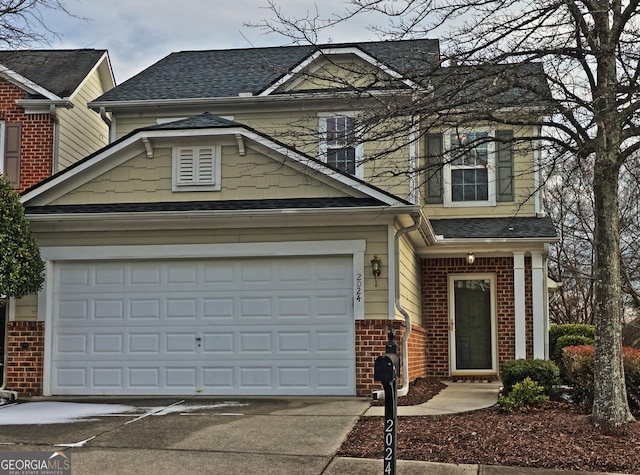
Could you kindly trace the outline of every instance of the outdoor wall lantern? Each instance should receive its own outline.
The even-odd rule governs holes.
[[[473,252],[469,252],[466,257],[466,261],[468,265],[470,265],[474,264],[475,260],[475,256]]]
[[[377,287],[377,279],[381,274],[381,261],[377,255],[374,255],[373,259],[371,260],[372,272],[374,276],[375,280],[375,287]]]

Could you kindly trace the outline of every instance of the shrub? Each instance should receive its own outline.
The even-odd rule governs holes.
[[[573,389],[572,395],[573,401],[585,409],[589,410],[592,406],[593,400],[594,383],[593,378],[594,354],[594,349],[593,345],[584,345],[582,346],[571,346],[565,347],[563,351],[562,362],[563,371],[566,381]]]
[[[519,359],[504,361],[501,366],[501,375],[504,388],[506,393],[510,393],[517,383],[524,381],[527,377],[542,386],[545,394],[550,395],[554,394],[559,383],[559,369],[557,365],[551,361],[538,359]]]
[[[555,352],[551,355],[551,359],[558,364],[562,361],[562,351],[565,347],[570,346],[594,345],[594,338],[583,335],[575,334],[568,334],[560,337],[556,340],[555,347]]]
[[[545,388],[534,381],[530,377],[526,377],[523,381],[515,384],[507,396],[500,396],[497,402],[498,406],[508,412],[523,411],[527,411],[540,406],[550,398],[545,393]]]
[[[564,347],[562,363],[566,372],[567,381],[573,388],[573,400],[585,409],[590,410],[593,404],[594,386],[593,368],[594,364],[594,345]],[[640,350],[628,347],[623,347],[623,361],[628,402],[631,410],[635,413],[640,413]]]
[[[561,349],[558,349],[558,340],[563,337],[571,335],[577,335],[592,339],[585,344],[592,344],[595,336],[594,326],[586,324],[560,324],[558,325],[552,325],[549,329],[549,353],[552,360],[558,364],[562,357],[562,353]],[[586,343],[580,342],[579,346]]]

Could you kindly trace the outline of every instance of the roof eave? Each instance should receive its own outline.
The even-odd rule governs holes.
[[[123,101],[93,101],[88,103],[89,108],[98,111],[103,108],[108,111],[119,109],[129,109],[175,107],[200,107],[210,105],[271,103],[275,101],[290,102],[303,99],[330,100],[335,101],[337,95],[360,97],[362,93],[354,91],[328,92],[307,92],[276,94],[265,96],[249,95],[174,99],[159,99]],[[402,91],[397,89],[382,89],[368,92],[372,97],[398,93]],[[415,90],[405,89],[408,94],[413,93]]]
[[[322,217],[331,218],[330,224],[339,226],[371,224],[389,224],[397,214],[409,214],[418,212],[419,207],[414,205],[401,207],[379,206],[336,208],[273,209],[265,210],[238,210],[158,211],[127,213],[118,212],[94,213],[28,214],[26,216],[35,232],[44,231],[49,229],[77,231],[81,230],[104,231],[118,229],[125,225],[127,229],[187,229],[212,228],[212,219],[216,219],[216,226],[241,227],[257,228],[267,226],[271,227],[276,223],[280,226],[293,227],[327,225],[318,222]]]

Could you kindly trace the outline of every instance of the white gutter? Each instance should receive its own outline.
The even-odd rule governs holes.
[[[398,230],[394,237],[394,250],[395,270],[395,309],[405,317],[405,330],[402,337],[401,344],[402,371],[403,385],[397,392],[397,397],[405,396],[408,392],[409,386],[409,381],[408,340],[411,333],[411,319],[409,314],[402,306],[400,302],[400,289],[399,240],[404,235],[420,228],[422,219],[420,212],[412,215],[414,221],[413,225]],[[374,400],[384,400],[384,391],[374,391],[372,396]]]
[[[252,105],[256,103],[272,103],[275,101],[285,103],[297,101],[301,99],[307,99],[333,101],[335,104],[335,93],[294,93],[283,95],[272,95],[268,96],[252,95],[245,95],[217,97],[213,96],[197,98],[169,99],[126,100],[114,101],[92,101],[87,104],[89,108],[99,112],[102,107],[108,112],[114,111],[116,109],[128,109],[132,108],[136,109],[148,107],[202,106],[221,105],[237,106],[239,104],[243,104]],[[381,90],[368,91],[369,98],[389,95],[399,95],[398,90],[387,89]],[[360,97],[360,92],[347,91],[340,94],[341,97]]]

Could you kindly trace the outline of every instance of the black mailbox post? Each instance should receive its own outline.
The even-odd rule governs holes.
[[[397,379],[400,369],[400,361],[397,352],[397,345],[395,341],[395,332],[392,328],[388,330],[388,341],[385,348],[385,354],[377,357],[374,363],[374,381],[380,381],[383,386],[385,397],[384,434],[384,461],[383,474],[388,475],[396,475],[396,469],[397,399]]]

